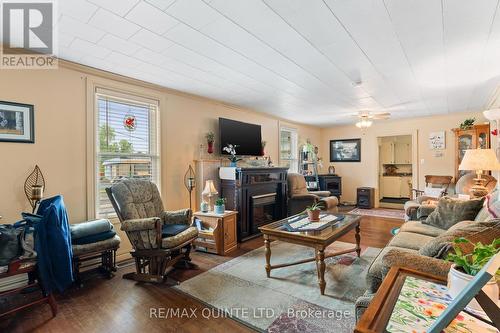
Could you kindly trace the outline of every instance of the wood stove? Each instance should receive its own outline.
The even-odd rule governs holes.
[[[286,217],[287,168],[235,168],[235,179],[221,179],[221,196],[226,198],[226,208],[230,210],[235,210],[239,212],[238,217],[238,241],[243,241],[260,235],[258,227]]]
[[[320,190],[325,191],[330,191],[330,192],[332,196],[336,196],[339,200],[340,202],[340,197],[342,194],[342,186],[341,177],[336,175],[333,175],[328,174],[324,175],[320,175],[318,176],[320,185]]]

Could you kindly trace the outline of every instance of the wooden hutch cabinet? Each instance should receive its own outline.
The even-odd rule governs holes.
[[[464,129],[457,128],[452,130],[455,134],[455,183],[464,173],[465,175],[466,171],[457,170],[465,154],[465,150],[470,149],[486,149],[491,147],[490,142],[490,124],[481,124],[479,125],[475,125],[468,129]]]

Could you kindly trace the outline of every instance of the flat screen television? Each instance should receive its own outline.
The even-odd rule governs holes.
[[[262,151],[261,146],[262,137],[261,134],[261,126],[259,125],[246,123],[224,118],[219,118],[219,123],[221,154],[229,154],[222,149],[228,144],[237,145],[236,151],[237,155],[256,156],[260,156]]]

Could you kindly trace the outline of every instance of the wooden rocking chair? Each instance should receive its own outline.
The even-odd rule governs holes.
[[[187,209],[176,211],[164,211],[160,195],[155,184],[149,181],[141,180],[126,179],[105,190],[121,222],[121,229],[125,231],[133,247],[131,254],[135,261],[136,272],[125,274],[124,278],[145,282],[152,282],[161,283],[166,279],[166,269],[180,261],[191,262],[190,253],[193,241],[198,237],[198,229],[191,226],[191,210]]]

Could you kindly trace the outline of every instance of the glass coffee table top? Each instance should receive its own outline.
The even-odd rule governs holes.
[[[297,236],[305,238],[322,239],[328,239],[342,232],[346,229],[351,229],[360,222],[360,216],[347,214],[323,214],[327,217],[334,216],[338,218],[331,222],[320,230],[304,231],[288,231],[287,224],[293,223],[299,216],[307,218],[307,214],[298,214],[263,226],[259,228],[262,233],[267,234],[281,235],[282,236],[288,235],[297,237]]]

